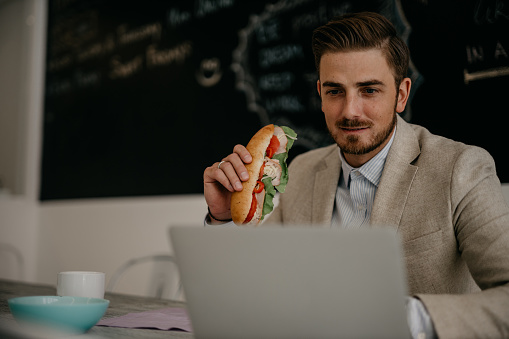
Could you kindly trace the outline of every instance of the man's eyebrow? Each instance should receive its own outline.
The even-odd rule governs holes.
[[[338,83],[330,81],[327,81],[322,84],[323,87],[342,87],[344,86],[340,83]]]
[[[358,87],[365,87],[377,85],[380,86],[385,86],[385,83],[379,80],[373,79],[374,80],[370,80],[359,82],[355,85]]]
[[[379,80],[373,79],[372,80],[368,80],[359,82],[356,83],[356,87],[365,87],[378,85],[379,86],[385,86],[385,83]],[[341,83],[334,82],[332,81],[326,81],[321,85],[324,87],[343,87],[345,86]]]

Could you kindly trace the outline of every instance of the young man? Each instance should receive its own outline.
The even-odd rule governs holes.
[[[313,47],[319,78],[317,85],[327,126],[337,144],[308,152],[295,158],[289,169],[290,180],[278,206],[266,222],[284,224],[317,224],[333,227],[355,228],[378,224],[389,225],[397,230],[402,239],[411,298],[409,304],[409,325],[414,336],[425,334],[442,338],[509,337],[509,209],[502,194],[493,159],[485,150],[433,135],[423,127],[408,124],[397,115],[405,109],[412,82],[406,76],[409,59],[408,49],[388,20],[374,13],[359,13],[342,17],[316,29],[313,35]],[[236,145],[234,152],[204,171],[204,191],[209,210],[208,223],[216,224],[230,218],[229,204],[231,192],[242,189],[241,181],[248,179],[244,164],[252,160],[244,146]]]

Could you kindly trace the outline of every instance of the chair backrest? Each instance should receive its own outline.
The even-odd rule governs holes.
[[[141,295],[159,298],[177,300],[183,300],[183,295],[177,266],[174,257],[170,255],[149,255],[130,259],[122,264],[112,275],[108,282],[106,289],[107,292],[118,292]]]
[[[24,271],[24,261],[23,256],[20,250],[14,246],[10,244],[6,243],[0,243],[0,278],[16,280],[22,280]]]

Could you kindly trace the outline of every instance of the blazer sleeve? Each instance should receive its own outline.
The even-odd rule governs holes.
[[[451,176],[450,199],[453,218],[453,223],[459,251],[475,281],[482,291],[469,294],[422,294],[416,295],[424,304],[430,314],[439,338],[509,338],[509,209],[501,190],[500,182],[496,174],[495,164],[491,156],[485,151],[476,147],[468,147],[459,155],[452,169]]]

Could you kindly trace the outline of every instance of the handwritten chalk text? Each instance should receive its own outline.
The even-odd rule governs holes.
[[[117,28],[118,42],[123,45],[137,42],[148,38],[152,38],[153,42],[159,40],[161,35],[161,23],[153,23],[146,25],[130,30],[127,29],[127,25],[122,25]]]
[[[296,44],[287,44],[263,49],[259,50],[259,63],[262,68],[268,68],[274,65],[280,65],[292,60],[304,58],[303,46]]]
[[[124,63],[120,61],[118,56],[114,56],[111,61],[111,65],[112,69],[109,76],[113,79],[121,78],[125,78],[129,77],[138,72],[142,70],[143,62],[143,57],[137,56],[131,60]]]
[[[191,41],[187,41],[175,47],[170,49],[158,50],[155,45],[149,46],[146,51],[147,67],[149,68],[157,66],[166,65],[173,63],[182,63],[191,55],[193,50]]]

